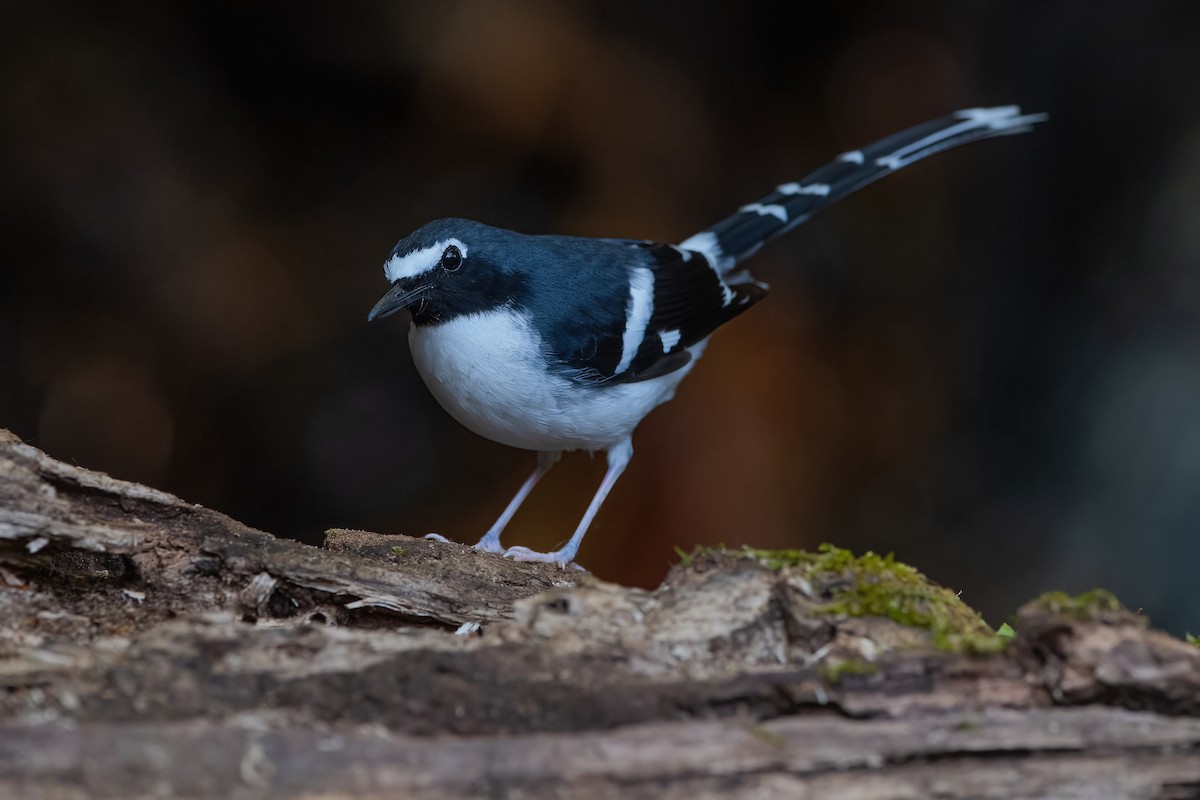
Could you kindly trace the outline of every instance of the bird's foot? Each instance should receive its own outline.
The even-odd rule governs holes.
[[[501,545],[498,538],[492,539],[485,537],[472,547],[477,551],[495,554],[503,554],[505,551],[504,547]]]
[[[443,543],[449,544],[454,543],[444,536],[440,534],[436,533],[428,533],[421,538],[437,541]]]
[[[475,550],[495,554],[504,554],[504,547],[500,543],[500,532],[490,530],[473,546]]]
[[[538,552],[522,546],[515,546],[503,551],[503,557],[524,562],[536,562],[556,564],[564,570],[569,569],[587,572],[584,568],[573,562],[574,551],[561,550],[544,553]]]

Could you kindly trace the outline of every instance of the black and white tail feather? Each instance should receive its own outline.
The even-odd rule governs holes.
[[[613,320],[607,338],[588,338],[584,350],[567,352],[561,360],[583,379],[607,383],[631,383],[653,379],[684,367],[694,357],[689,348],[710,336],[716,329],[766,296],[767,286],[736,266],[772,239],[786,233],[832,203],[890,173],[949,148],[987,138],[1021,133],[1047,118],[1044,114],[1022,115],[1016,106],[962,110],[943,118],[919,125],[857,150],[848,151],[799,182],[780,184],[773,192],[677,245],[637,242],[628,243],[650,255],[648,263],[633,270],[626,312]]]
[[[834,202],[892,172],[947,149],[982,139],[1028,132],[1037,123],[1048,119],[1046,114],[1022,115],[1018,106],[967,109],[902,131],[860,149],[844,153],[832,162],[818,169],[799,182],[781,184],[775,191],[755,202],[742,206],[739,211],[681,243],[681,247],[702,253],[722,275],[729,274],[737,263],[754,254],[764,243],[791,230]]]

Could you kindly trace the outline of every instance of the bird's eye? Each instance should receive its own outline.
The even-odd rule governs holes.
[[[462,263],[462,254],[459,248],[454,245],[450,245],[443,252],[440,262],[440,266],[446,271],[453,272],[459,269]]]

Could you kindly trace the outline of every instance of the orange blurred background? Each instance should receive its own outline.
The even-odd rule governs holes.
[[[782,182],[798,179],[840,152],[961,107],[1019,103],[1052,119],[1032,135],[973,145],[920,164],[863,191],[770,247],[749,264],[773,289],[767,301],[721,330],[674,402],[650,415],[634,437],[636,456],[586,540],[579,559],[602,578],[653,587],[682,549],[719,542],[767,548],[836,545],[893,552],[957,591],[997,623],[1038,591],[1106,586],[1164,627],[1200,633],[1200,234],[1200,5],[1176,3],[845,3],[841,4],[530,2],[45,4],[6,7],[0,39],[0,424],[56,457],[163,488],[277,534],[317,543],[328,526],[477,539],[532,468],[534,456],[485,441],[456,426],[435,404],[410,365],[403,316],[367,327],[364,315],[386,288],[381,262],[397,239],[436,216],[462,216],[517,230],[679,241]],[[603,474],[603,460],[575,455],[556,467],[511,525],[504,542],[549,549],[568,536]]]

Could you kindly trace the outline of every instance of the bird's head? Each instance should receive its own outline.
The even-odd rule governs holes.
[[[483,224],[461,219],[443,219],[428,223],[397,243],[384,265],[384,273],[392,286],[368,314],[368,321],[388,316],[403,309],[409,309],[415,324],[436,324],[461,315],[483,311],[511,301],[521,284],[520,276],[503,267],[496,253],[503,253],[503,232]]]

